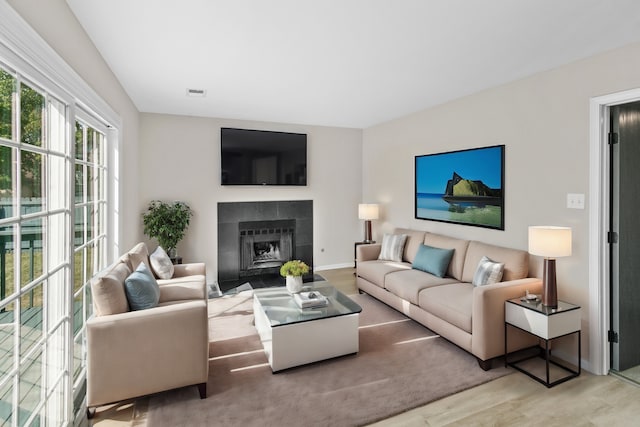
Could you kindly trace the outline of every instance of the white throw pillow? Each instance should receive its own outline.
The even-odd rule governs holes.
[[[500,282],[502,278],[504,269],[504,263],[500,263],[494,262],[484,255],[479,263],[473,278],[472,284],[475,286],[480,286],[492,284]]]
[[[154,273],[158,278],[163,279],[171,279],[174,274],[174,266],[169,257],[162,247],[158,246],[154,252],[149,256],[151,267]]]
[[[381,246],[381,250],[378,260],[386,260],[398,262],[402,262],[402,258],[404,250],[405,243],[407,238],[407,234],[384,234],[383,239]]]

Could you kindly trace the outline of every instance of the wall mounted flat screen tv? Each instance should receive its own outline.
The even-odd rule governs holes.
[[[415,160],[415,218],[483,227],[504,230],[504,173],[505,145],[486,147],[417,156]]]
[[[266,185],[307,186],[307,134],[228,128],[221,128],[221,185]]]

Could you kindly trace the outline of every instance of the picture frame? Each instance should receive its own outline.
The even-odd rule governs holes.
[[[492,146],[415,156],[415,181],[415,218],[419,219],[504,230],[504,185],[505,145]]]

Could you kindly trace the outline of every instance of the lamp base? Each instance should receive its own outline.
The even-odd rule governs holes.
[[[556,260],[545,258],[544,260],[543,281],[542,304],[545,306],[553,308],[557,308],[557,295],[556,272]]]
[[[371,221],[369,220],[365,220],[364,225],[365,236],[364,239],[364,243],[370,243],[373,241],[372,238],[372,234]]]

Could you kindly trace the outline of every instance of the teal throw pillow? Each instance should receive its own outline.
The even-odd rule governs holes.
[[[158,303],[160,295],[160,291],[158,283],[144,263],[140,263],[136,270],[125,279],[125,293],[131,310],[141,310],[155,307]]]
[[[424,271],[439,277],[444,277],[447,271],[450,262],[454,252],[454,249],[445,249],[437,248],[426,245],[421,245],[415,257],[412,268]]]

